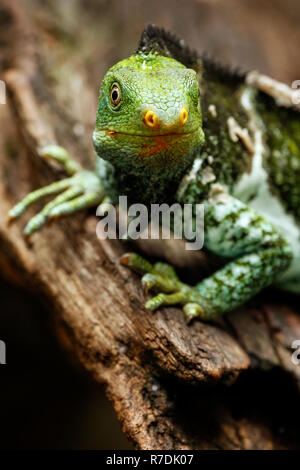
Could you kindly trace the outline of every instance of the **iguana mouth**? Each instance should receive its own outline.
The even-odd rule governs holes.
[[[109,129],[102,129],[95,132],[104,132],[108,135],[112,136],[117,135],[125,135],[134,137],[149,138],[155,138],[176,137],[180,137],[187,136],[193,134],[199,130],[199,127],[196,128],[188,132],[177,132],[162,134],[163,133],[148,135],[150,134],[136,134],[127,132],[111,130]]]
[[[95,131],[96,140],[97,138],[97,133],[99,139],[101,134],[103,137],[108,136],[112,137],[112,139],[116,139],[120,136],[128,136],[128,138],[132,138],[137,139],[139,146],[138,155],[142,157],[151,157],[160,154],[165,151],[169,148],[175,145],[182,139],[192,136],[202,128],[199,126],[189,132],[176,132],[165,134],[153,134],[151,135],[127,133],[125,132],[108,129],[103,129]]]

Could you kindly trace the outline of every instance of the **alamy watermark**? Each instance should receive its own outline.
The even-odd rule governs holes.
[[[0,366],[2,363],[2,365],[6,364],[6,345],[4,341],[0,340]]]
[[[99,239],[121,239],[128,238],[133,240],[142,239],[186,239],[185,248],[188,250],[199,250],[203,247],[204,241],[204,204],[183,204],[175,203],[170,206],[166,203],[160,204],[151,204],[150,210],[143,204],[133,204],[128,207],[127,196],[119,196],[119,208],[118,215],[114,204],[99,205],[95,214],[103,218],[97,224],[96,232]]]
[[[0,80],[0,104],[6,104],[6,86],[4,81]]]
[[[300,340],[294,340],[291,345],[291,348],[294,350],[296,350],[292,353],[291,360],[294,365],[299,365],[300,363]]]

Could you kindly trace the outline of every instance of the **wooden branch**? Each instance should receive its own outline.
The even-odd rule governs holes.
[[[191,427],[182,423],[179,418],[190,395],[194,396],[195,409],[199,404],[195,398],[195,385],[198,398],[207,396],[201,385],[232,384],[239,374],[251,366],[262,369],[280,367],[299,380],[299,369],[290,362],[290,345],[292,340],[300,337],[300,318],[286,305],[254,305],[213,324],[195,322],[187,327],[181,310],[174,308],[162,309],[153,315],[143,308],[146,299],[137,276],[119,264],[119,256],[129,248],[119,241],[99,241],[96,236],[96,217],[81,213],[36,232],[29,243],[22,236],[23,221],[33,214],[32,210],[11,228],[6,227],[6,215],[11,206],[30,190],[63,176],[57,166],[44,160],[39,150],[47,143],[65,145],[84,165],[92,159],[90,123],[94,119],[89,115],[93,109],[84,114],[80,123],[86,130],[83,136],[73,132],[76,104],[70,99],[61,76],[56,83],[47,74],[47,60],[44,56],[41,70],[36,59],[40,57],[39,41],[33,42],[30,36],[30,47],[25,47],[29,34],[23,12],[13,3],[7,9],[15,25],[14,36],[15,52],[22,41],[22,61],[18,53],[10,69],[5,72],[5,80],[9,93],[10,107],[0,107],[1,144],[0,163],[1,170],[0,191],[0,241],[1,245],[0,266],[3,275],[18,282],[22,282],[39,292],[55,315],[68,347],[97,380],[106,384],[108,394],[127,435],[140,449],[239,448],[270,448],[276,445],[274,435],[263,422],[253,423],[249,417],[242,421],[232,417],[230,408],[218,406],[222,394],[219,390],[203,415],[213,416],[218,408],[214,434],[210,434],[205,428],[191,434]],[[84,96],[80,99],[97,100],[94,92],[80,67],[73,70],[73,81],[80,79],[84,84]],[[65,104],[56,103],[62,89],[65,89]],[[56,56],[50,65],[60,70],[62,65]],[[186,397],[179,405],[174,388]],[[202,267],[207,261],[201,256]]]

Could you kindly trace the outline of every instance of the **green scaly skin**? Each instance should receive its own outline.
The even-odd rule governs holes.
[[[137,254],[130,253],[123,256],[121,262],[142,274],[143,288],[156,290],[158,294],[146,303],[146,307],[153,311],[161,305],[181,304],[188,320],[197,317],[207,321],[242,304],[265,287],[279,280],[282,287],[299,292],[300,278],[300,231],[299,226],[300,188],[300,127],[299,112],[277,106],[272,98],[245,83],[244,77],[231,74],[186,48],[172,35],[149,25],[143,34],[138,52],[113,66],[106,74],[100,89],[97,117],[93,138],[97,155],[95,172],[87,172],[73,162],[62,147],[45,148],[45,156],[61,161],[68,174],[68,178],[31,193],[10,211],[9,218],[14,219],[20,216],[30,204],[47,195],[61,193],[27,224],[25,232],[28,236],[44,225],[49,219],[72,213],[86,207],[110,200],[116,203],[120,195],[127,195],[129,204],[139,202],[148,206],[152,203],[203,203],[205,207],[205,248],[227,259],[227,264],[211,276],[193,287],[180,281],[172,267],[164,263],[151,264]],[[118,89],[120,100],[117,104],[112,99],[114,86]],[[146,118],[148,110],[155,115],[153,126]],[[229,121],[240,128],[234,136]],[[182,118],[182,109],[187,109],[187,119]],[[248,132],[246,139],[239,133],[241,129]]]

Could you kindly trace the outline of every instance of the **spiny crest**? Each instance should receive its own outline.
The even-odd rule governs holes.
[[[228,66],[224,66],[219,62],[210,58],[205,52],[201,57],[197,52],[186,45],[183,39],[178,38],[176,35],[152,24],[147,24],[143,32],[142,33],[137,52],[146,53],[155,52],[164,56],[170,57],[180,62],[187,67],[196,70],[200,79],[205,72],[211,73],[219,78],[228,81],[240,81],[244,78],[245,74]]]
[[[204,71],[212,74],[221,79],[232,82],[239,82],[245,78],[246,73],[242,71],[238,68],[223,64],[219,60],[213,59],[210,56],[206,51],[201,56],[202,63]]]
[[[186,46],[184,40],[180,39],[174,34],[152,24],[147,24],[142,34],[137,52],[145,53],[156,52],[160,55],[172,58],[180,62],[187,67],[196,69],[199,61],[199,56],[196,51],[193,50]]]

